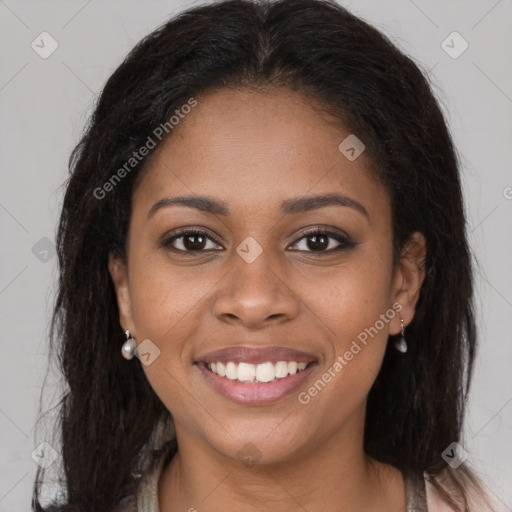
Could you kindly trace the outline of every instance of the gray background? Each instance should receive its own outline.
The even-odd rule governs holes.
[[[0,512],[28,509],[36,464],[30,454],[41,441],[50,439],[49,435],[34,430],[41,385],[46,371],[46,337],[56,278],[56,261],[52,249],[69,154],[78,140],[97,93],[132,46],[169,16],[192,3],[172,1],[40,1],[0,0],[0,29],[2,66],[0,72],[1,173],[0,206],[1,245],[0,298],[2,342],[0,404]],[[385,32],[430,74],[436,93],[445,108],[464,167],[464,184],[471,230],[470,241],[480,264],[477,274],[477,305],[481,343],[465,430],[465,449],[498,500],[512,512],[512,389],[510,332],[512,328],[512,247],[511,227],[512,205],[512,138],[511,1],[478,1],[372,0],[340,2]],[[43,31],[48,31],[60,46],[48,59],[42,59],[30,46]],[[455,30],[468,42],[469,48],[456,59],[448,55],[440,44]],[[461,40],[447,41],[453,51],[461,50]],[[55,404],[55,396],[49,397],[47,405]]]

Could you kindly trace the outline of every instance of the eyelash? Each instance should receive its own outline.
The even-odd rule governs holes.
[[[298,252],[306,252],[318,255],[329,254],[346,249],[354,248],[358,243],[352,242],[349,238],[337,233],[317,228],[310,231],[303,233],[301,237],[291,245],[295,245],[302,240],[315,236],[322,236],[334,239],[341,245],[332,249],[319,251],[305,250],[295,250]],[[196,253],[207,252],[211,250],[207,250],[203,249],[195,251],[179,249],[174,248],[171,244],[176,240],[191,235],[196,235],[201,236],[215,242],[216,244],[221,245],[220,241],[215,238],[204,231],[192,228],[190,228],[179,232],[171,237],[166,239],[161,242],[161,247],[166,248],[178,253],[185,254],[192,254]]]

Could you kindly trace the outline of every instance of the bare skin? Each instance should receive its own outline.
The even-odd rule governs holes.
[[[311,101],[285,89],[263,93],[238,89],[221,91],[198,97],[198,105],[177,125],[135,190],[128,242],[128,265],[111,254],[109,266],[118,298],[121,326],[131,332],[139,342],[149,338],[162,352],[144,371],[153,388],[174,418],[179,451],[162,473],[159,483],[160,512],[197,511],[337,511],[397,512],[404,509],[406,498],[401,471],[367,457],[362,447],[366,399],[382,363],[388,337],[400,333],[400,314],[406,327],[412,320],[424,277],[425,239],[416,233],[399,263],[393,268],[390,197],[368,169],[367,153],[350,162],[337,148],[350,132],[328,122]],[[195,364],[200,354],[233,345],[261,346],[278,345],[314,354],[317,364],[299,390],[271,403],[257,405],[237,404],[213,388]],[[299,403],[298,391],[307,391],[348,350],[359,335],[396,304],[402,308],[307,404]],[[362,205],[366,214],[359,207],[334,205],[283,215],[280,203],[291,198],[335,193],[343,195]],[[156,202],[166,197],[205,195],[225,202],[230,214],[215,214],[180,205],[165,206],[147,215]],[[185,245],[185,236],[163,247],[159,244],[185,226],[202,230],[206,235]],[[250,264],[235,250],[249,236],[262,247],[262,253]],[[318,227],[346,237],[356,245],[344,245],[330,237],[320,241],[304,234]],[[255,448],[258,460],[253,464],[245,464],[238,453],[247,445]]]

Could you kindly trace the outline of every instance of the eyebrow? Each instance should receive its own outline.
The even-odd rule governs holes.
[[[282,202],[280,210],[284,214],[295,214],[302,213],[334,205],[353,208],[369,219],[369,213],[363,205],[355,200],[341,194],[332,193],[318,195],[297,197],[288,199]],[[226,203],[208,196],[196,195],[164,198],[159,200],[151,207],[148,213],[148,220],[160,209],[176,205],[197,209],[204,212],[225,216],[231,214]]]

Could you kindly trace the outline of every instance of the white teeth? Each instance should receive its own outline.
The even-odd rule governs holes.
[[[225,377],[231,380],[238,380],[240,382],[259,382],[263,383],[270,382],[276,379],[280,379],[304,370],[307,366],[307,362],[285,361],[280,361],[275,363],[267,362],[259,364],[254,364],[242,362],[237,363],[230,361],[225,364],[221,362],[209,363],[207,365],[213,373],[217,374],[221,377]]]
[[[226,376],[228,379],[235,380],[237,377],[237,365],[233,362],[228,362],[225,369],[226,371]]]
[[[256,380],[260,382],[269,382],[275,379],[275,369],[273,363],[268,362],[266,363],[258,364],[256,367]]]
[[[238,366],[238,370],[237,375],[239,381],[247,381],[252,382],[256,375],[256,365],[252,364],[240,362]]]
[[[283,378],[287,376],[288,374],[288,363],[285,361],[278,361],[275,366],[275,370],[276,378]]]

